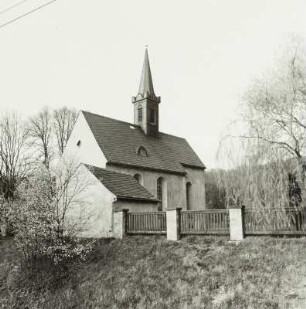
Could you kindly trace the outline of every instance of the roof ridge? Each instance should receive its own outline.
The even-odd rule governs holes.
[[[164,135],[166,135],[174,137],[187,141],[186,138],[179,136],[167,133],[163,132],[158,132]]]
[[[133,126],[141,128],[140,127],[140,126],[126,121],[120,120],[113,118],[98,114],[83,110],[81,110],[81,112],[89,114],[103,118],[109,119],[112,120],[123,123],[128,124]]]
[[[123,123],[130,125],[137,128],[140,128],[140,126],[130,122],[126,121],[120,120],[106,116],[95,113],[88,111],[84,110],[80,110],[80,112],[81,112],[97,116],[99,117],[108,119]],[[158,132],[161,134],[171,136],[185,140],[187,140],[183,137],[172,134],[164,132]]]

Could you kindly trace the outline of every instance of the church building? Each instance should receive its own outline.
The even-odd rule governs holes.
[[[146,49],[138,94],[132,100],[134,112],[134,124],[114,119],[86,111],[81,111],[76,122],[64,153],[75,156],[84,165],[99,183],[97,190],[105,192],[96,199],[97,208],[107,212],[109,217],[116,210],[125,208],[131,211],[157,211],[180,207],[184,210],[200,210],[205,209],[205,166],[192,148],[184,138],[160,132],[159,127],[159,109],[161,101],[160,97],[155,94],[147,49]],[[111,219],[106,230],[111,233]]]

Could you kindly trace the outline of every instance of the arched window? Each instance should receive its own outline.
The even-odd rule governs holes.
[[[159,177],[157,180],[157,199],[160,200],[161,208],[161,210],[166,208],[167,206],[167,184],[163,177]]]
[[[191,204],[191,186],[192,186],[190,182],[187,182],[186,185],[186,209],[189,210],[190,210]]]
[[[135,178],[139,184],[143,185],[143,180],[141,174],[137,173],[133,176]]]

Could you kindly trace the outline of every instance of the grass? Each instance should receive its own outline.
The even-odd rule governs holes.
[[[17,262],[16,253],[11,240],[0,241],[0,308],[66,308],[116,308],[120,309],[171,308],[206,308],[247,308],[251,309],[270,308],[306,308],[306,238],[249,238],[238,244],[228,242],[226,238],[218,237],[187,237],[178,242],[170,242],[161,237],[149,237],[137,236],[119,240],[101,240],[85,262],[79,265],[76,271],[63,281],[61,286],[53,286],[49,283],[39,284],[29,284],[22,273],[14,267]]]

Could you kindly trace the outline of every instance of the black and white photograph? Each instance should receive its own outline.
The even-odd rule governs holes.
[[[0,309],[306,309],[306,0],[0,0]]]

